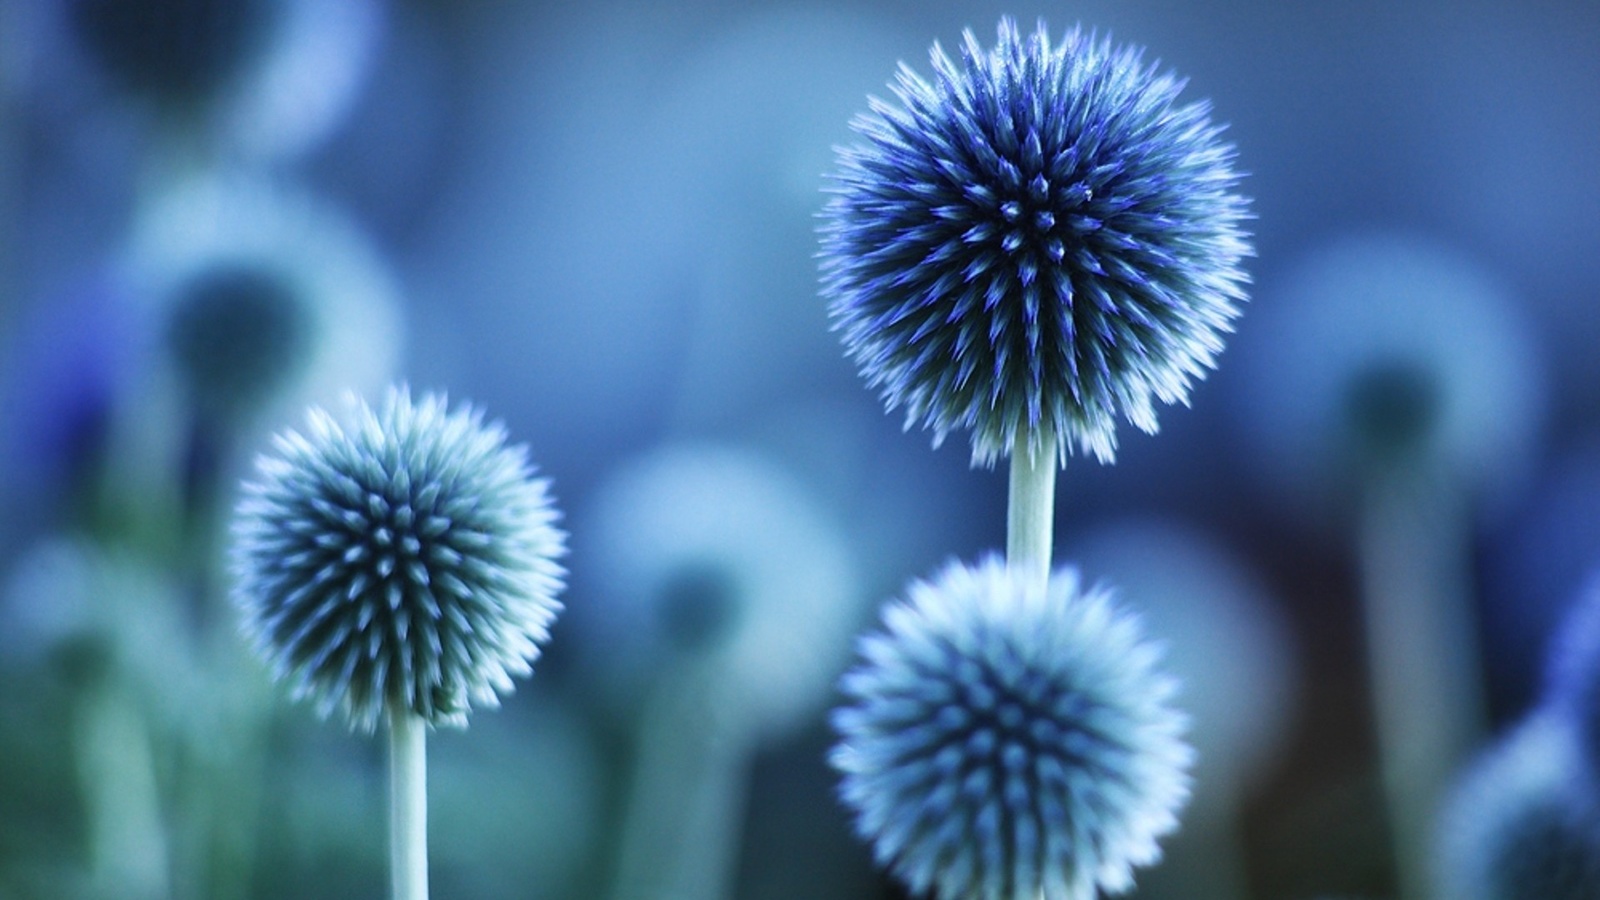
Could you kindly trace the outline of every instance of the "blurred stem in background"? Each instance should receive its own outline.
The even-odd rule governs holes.
[[[170,862],[153,757],[153,738],[142,710],[114,667],[105,665],[105,660],[82,660],[83,684],[73,714],[74,749],[88,827],[88,852],[91,882],[106,894],[137,900],[160,900],[171,896],[168,869]],[[95,644],[78,648],[77,655],[108,657],[112,649]]]
[[[612,893],[614,900],[649,897],[661,900],[715,900],[732,896],[747,796],[751,737],[717,709],[715,683],[727,675],[713,658],[687,658],[670,667],[656,683],[638,728],[633,772]]]
[[[1485,711],[1475,624],[1471,612],[1468,560],[1463,557],[1469,533],[1460,497],[1420,470],[1397,466],[1367,478],[1356,538],[1383,786],[1386,795],[1402,900],[1426,900],[1435,894],[1429,883],[1434,815],[1451,777],[1485,733]]]

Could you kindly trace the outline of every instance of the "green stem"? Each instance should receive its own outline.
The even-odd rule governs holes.
[[[406,711],[394,711],[389,715],[390,765],[390,835],[392,900],[428,900],[426,823],[425,723],[421,718]]]
[[[716,685],[727,677],[715,661],[687,660],[661,675],[641,721],[632,788],[620,841],[619,857],[611,897],[616,900],[646,897],[652,900],[719,900],[732,896],[744,815],[751,754],[750,736],[737,724],[720,721],[711,699]]]
[[[161,818],[150,732],[132,698],[112,683],[92,686],[77,711],[75,750],[87,808],[90,863],[95,884],[117,896],[147,900],[169,896],[167,841]]]
[[[1458,498],[1424,478],[1395,473],[1368,484],[1358,535],[1363,606],[1381,767],[1397,860],[1400,900],[1419,900],[1431,896],[1428,865],[1432,816],[1454,770],[1464,761],[1485,732],[1483,696],[1477,668],[1476,626],[1472,619],[1465,561],[1461,555],[1465,528]]]
[[[1051,559],[1056,471],[1056,441],[1052,434],[1041,435],[1038,445],[1028,448],[1018,447],[1011,456],[1007,524],[1007,564],[1015,571],[1027,573],[1034,582],[1042,586],[1048,582]]]

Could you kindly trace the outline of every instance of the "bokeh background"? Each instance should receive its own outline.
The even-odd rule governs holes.
[[[1124,587],[1187,680],[1202,758],[1190,821],[1136,897],[1394,897],[1400,872],[1382,785],[1363,603],[1364,544],[1342,437],[1316,422],[1320,366],[1342,365],[1370,332],[1419,351],[1489,405],[1444,440],[1463,442],[1441,512],[1418,527],[1448,546],[1398,556],[1445,562],[1481,696],[1468,747],[1436,764],[1449,772],[1541,701],[1545,645],[1600,555],[1600,6],[1579,0],[995,4],[964,2],[445,3],[404,0],[153,2],[145,15],[190,17],[181,41],[161,46],[114,0],[29,0],[0,7],[0,730],[0,897],[381,897],[385,887],[382,744],[287,702],[236,635],[226,597],[226,516],[251,457],[310,403],[400,380],[477,404],[527,446],[568,516],[568,609],[530,683],[430,744],[433,884],[438,897],[606,897],[629,867],[660,869],[627,837],[642,818],[699,820],[692,799],[640,803],[655,782],[709,792],[728,897],[898,898],[834,799],[826,711],[855,633],[910,579],[1003,545],[1005,472],[971,468],[960,439],[939,448],[883,411],[841,352],[817,292],[815,227],[834,147],[901,60],[924,73],[932,40],[954,49],[967,26],[990,44],[999,15],[1089,26],[1145,47],[1228,123],[1256,217],[1252,299],[1216,371],[1150,437],[1124,427],[1116,465],[1072,458],[1059,481],[1056,556]],[[173,298],[210,266],[254,266],[316,300],[296,336],[295,378],[262,390],[229,387],[253,352],[205,338],[174,364]],[[1348,299],[1376,283],[1422,313]],[[1451,303],[1463,293],[1491,308],[1480,327]]]

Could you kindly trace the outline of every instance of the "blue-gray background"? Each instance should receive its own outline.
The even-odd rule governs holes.
[[[1243,360],[1275,340],[1254,314],[1274,303],[1298,259],[1352,232],[1413,234],[1471,261],[1509,297],[1535,345],[1542,415],[1507,495],[1472,512],[1466,541],[1494,729],[1507,728],[1537,700],[1542,640],[1600,555],[1600,136],[1600,7],[1586,1],[1099,3],[999,6],[969,2],[454,4],[398,0],[385,6],[371,61],[344,115],[314,147],[272,165],[273,177],[323,198],[366,230],[401,292],[405,335],[398,377],[479,404],[529,447],[573,524],[569,607],[601,602],[581,516],[611,472],[663,442],[707,440],[754,448],[805,482],[860,553],[861,592],[869,606],[953,556],[970,559],[1003,543],[1005,472],[971,469],[960,438],[938,449],[883,410],[840,351],[816,291],[814,228],[832,155],[868,94],[883,95],[899,59],[925,73],[931,40],[953,49],[968,26],[987,44],[1002,13],[1060,30],[1079,22],[1144,46],[1228,123],[1256,217],[1253,299],[1215,374],[1195,388],[1192,407],[1163,410],[1155,438],[1124,428],[1115,466],[1073,457],[1059,480],[1058,553],[1103,523],[1134,515],[1176,520],[1229,550],[1257,579],[1290,630],[1296,687],[1284,738],[1249,777],[1238,812],[1251,897],[1384,896],[1391,888],[1350,538],[1263,479]],[[77,397],[55,360],[95,323],[52,320],[52,312],[121,258],[137,213],[156,126],[45,43],[49,15],[11,11],[0,51],[0,438],[13,456],[0,483],[0,563],[10,567],[36,542],[75,526],[62,490],[38,483],[56,469],[27,455],[67,452],[31,438],[69,431],[37,397]],[[439,896],[591,897],[608,881],[628,785],[631,732],[599,702],[579,640],[559,626],[531,684],[462,733],[438,737],[433,792],[461,783],[501,802],[435,825],[434,841],[501,847],[536,884],[486,876],[493,854],[435,853]],[[895,897],[834,801],[821,708],[806,725],[760,748],[751,766],[734,895],[742,898]],[[278,739],[302,756],[352,760],[341,845],[321,850],[317,812],[266,803],[252,883],[258,896],[381,896],[384,860],[381,750],[279,699]],[[71,767],[37,762],[72,743],[56,685],[20,661],[5,670],[4,743],[25,762],[1,764],[0,799],[0,892],[88,864]],[[552,786],[509,770],[473,787],[470,743],[504,742],[500,766],[548,722],[569,723],[572,782]]]

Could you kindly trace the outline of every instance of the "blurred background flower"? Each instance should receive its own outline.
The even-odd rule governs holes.
[[[1216,371],[1191,387],[1193,409],[1162,417],[1159,439],[1126,430],[1115,467],[1071,467],[1061,475],[1059,559],[1118,521],[1174,521],[1227,559],[1282,631],[1297,687],[1276,732],[1258,731],[1234,792],[1244,899],[1386,898],[1397,882],[1378,770],[1356,554],[1337,504],[1304,499],[1256,449],[1294,443],[1293,465],[1337,450],[1273,413],[1258,427],[1247,410],[1289,372],[1246,363],[1274,353],[1308,266],[1352,235],[1404,235],[1467,291],[1492,291],[1529,355],[1495,383],[1527,389],[1504,413],[1531,426],[1473,465],[1483,484],[1453,516],[1463,595],[1476,617],[1488,706],[1483,741],[1507,732],[1537,701],[1548,640],[1600,559],[1600,314],[1600,167],[1600,8],[1578,0],[1171,4],[1140,0],[998,6],[968,0],[730,3],[449,4],[426,0],[271,3],[283,21],[321,22],[248,35],[235,83],[280,86],[225,91],[182,131],[104,73],[63,23],[84,0],[0,3],[0,503],[0,571],[19,571],[41,538],[112,547],[178,590],[176,617],[202,672],[265,681],[218,610],[215,548],[175,494],[186,483],[184,395],[149,375],[163,330],[128,275],[172,197],[192,184],[258,184],[355,238],[283,240],[300,272],[338,255],[380,278],[394,325],[339,332],[332,359],[350,364],[386,352],[391,376],[473,398],[507,422],[577,517],[630,461],[666,443],[738,445],[786,472],[852,550],[862,598],[884,598],[952,556],[971,560],[1004,541],[1004,489],[955,443],[934,452],[883,412],[829,332],[814,259],[827,170],[868,94],[886,95],[898,61],[924,68],[932,39],[957,48],[964,27],[989,36],[999,15],[1098,29],[1190,79],[1183,96],[1210,99],[1253,198],[1252,293]],[[176,897],[352,896],[382,883],[381,755],[268,701],[265,715],[204,707],[207,734],[236,733],[258,762],[152,727],[150,745]],[[466,847],[441,855],[435,876],[478,896],[595,898],[612,885],[635,736],[597,688],[578,616],[612,601],[575,520],[570,588],[539,671],[493,723],[496,741],[440,743],[432,778],[453,797],[517,797],[482,814],[514,824],[526,864],[487,874]],[[826,694],[752,752],[729,893],[756,900],[905,897],[854,839],[827,768]],[[0,830],[0,896],[92,896],[66,687],[13,641],[8,633],[0,686],[0,822],[44,825]],[[270,778],[271,794],[216,803],[203,820],[172,773],[198,758],[213,760],[218,785]],[[533,816],[567,752],[585,758],[592,784],[562,799],[594,824],[565,834]],[[261,242],[177,228],[164,260],[260,257]],[[1385,324],[1366,298],[1334,297],[1321,347]],[[1197,741],[1223,726],[1191,678]],[[260,433],[299,423],[295,400],[260,414]],[[242,473],[259,446],[244,438],[217,466]],[[1221,679],[1244,652],[1199,657],[1202,674]],[[1436,312],[1408,327],[1420,339],[1460,326]],[[513,752],[567,728],[575,735],[561,752]],[[1135,897],[1185,897],[1152,871]],[[1201,746],[1195,811],[1206,803],[1211,759]],[[1141,601],[1131,576],[1122,600],[1154,617],[1160,600]],[[203,844],[204,822],[251,823]],[[218,508],[233,503],[234,479],[219,477]],[[1185,636],[1161,630],[1176,663]]]
[[[1462,772],[1442,815],[1435,866],[1438,896],[1474,900],[1575,900],[1600,894],[1600,811],[1592,771],[1582,758],[1574,723],[1564,711],[1546,710],[1533,715],[1483,753]]]

